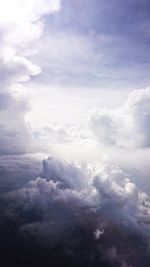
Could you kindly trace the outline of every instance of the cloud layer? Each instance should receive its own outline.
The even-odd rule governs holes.
[[[63,206],[65,204],[79,206],[93,208],[103,213],[107,216],[117,220],[119,224],[123,224],[132,228],[136,231],[146,232],[150,230],[146,222],[149,218],[149,199],[148,195],[135,185],[133,181],[129,179],[129,174],[123,173],[125,172],[118,167],[113,165],[101,164],[95,168],[79,166],[78,167],[69,163],[62,162],[50,157],[47,161],[43,161],[43,172],[41,176],[29,182],[28,186],[10,194],[10,197],[14,198],[18,206],[23,204],[25,209],[29,209],[34,206],[41,210],[49,212],[50,205],[56,204],[58,203]],[[138,224],[141,219],[140,225]]]
[[[55,248],[60,247],[60,248],[70,250],[72,261],[76,254],[76,248],[74,248],[74,237],[76,239],[78,249],[85,237],[90,244],[90,254],[82,254],[85,263],[86,262],[85,255],[86,255],[88,262],[93,249],[98,252],[99,258],[99,263],[106,262],[111,266],[139,266],[135,261],[134,253],[138,253],[138,260],[142,261],[145,253],[146,262],[148,258],[148,253],[150,228],[149,224],[150,214],[150,200],[148,194],[140,189],[130,178],[131,174],[121,170],[118,166],[101,163],[95,167],[88,165],[74,164],[50,157],[43,161],[43,170],[40,176],[29,179],[23,179],[19,189],[7,189],[1,196],[1,203],[4,203],[1,207],[1,231],[4,223],[12,225],[11,237],[15,230],[16,239],[21,240],[21,246],[26,247],[29,243],[32,248],[45,249],[53,249],[55,254]],[[68,252],[63,251],[63,257],[64,263],[69,256]],[[13,223],[17,224],[17,229],[13,228]],[[6,234],[6,247],[9,243]],[[113,234],[119,235],[117,241]],[[17,245],[13,239],[12,241],[17,249]],[[131,257],[127,254],[129,249],[131,253]],[[97,255],[93,255],[93,261],[96,259]],[[120,243],[124,247],[121,250]],[[88,253],[87,247],[84,253]],[[58,260],[54,260],[55,265]],[[129,240],[133,237],[133,241]]]

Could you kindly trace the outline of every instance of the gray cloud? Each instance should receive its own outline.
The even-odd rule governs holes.
[[[47,159],[49,160],[43,162],[43,171],[42,176],[30,181],[27,186],[23,186],[23,188],[18,191],[10,192],[7,196],[10,207],[8,207],[7,213],[12,214],[21,208],[22,212],[33,209],[39,210],[45,224],[45,218],[49,218],[52,209],[62,208],[62,214],[64,209],[72,210],[72,206],[76,215],[77,210],[87,206],[89,210],[96,209],[99,214],[114,221],[118,224],[128,228],[135,232],[140,233],[146,237],[147,233],[150,232],[150,228],[148,223],[149,219],[149,213],[150,201],[148,195],[135,185],[133,181],[129,179],[129,174],[127,174],[117,166],[105,165],[101,164],[94,169],[87,167],[86,169],[81,166],[77,166],[51,158]]]
[[[7,161],[3,158],[3,165],[10,166],[10,171],[4,176],[9,185],[11,180],[9,176],[14,170],[14,180],[18,186],[5,187],[2,192],[1,197],[1,225],[9,223],[13,227],[14,221],[17,226],[17,230],[15,227],[15,236],[20,239],[25,244],[42,249],[54,249],[60,246],[63,250],[63,254],[65,247],[73,256],[75,252],[72,246],[76,242],[78,249],[85,237],[86,242],[90,242],[91,251],[98,253],[100,262],[107,262],[112,266],[134,266],[135,253],[138,254],[139,259],[146,263],[148,256],[149,233],[150,233],[149,219],[150,201],[148,194],[135,184],[130,177],[134,174],[127,173],[115,165],[102,163],[98,164],[94,167],[89,165],[81,165],[60,160],[51,157],[43,161],[43,170],[39,171],[40,165],[30,159],[18,158],[18,165],[16,160]],[[19,172],[18,177],[15,178],[15,173]],[[99,235],[98,228],[103,234]],[[18,185],[19,177],[19,173],[21,181]],[[129,257],[129,251],[132,253]]]
[[[1,154],[0,159],[0,179],[1,177],[0,185],[0,189],[1,193],[7,191],[12,191],[17,188],[22,188],[26,183],[32,179],[36,178],[37,176],[41,174],[42,163],[40,159],[39,160],[37,156],[25,155],[15,155],[17,156],[12,155],[8,155],[2,156]]]

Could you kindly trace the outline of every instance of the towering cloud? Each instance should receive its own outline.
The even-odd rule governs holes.
[[[29,152],[35,150],[32,147],[32,139],[28,129],[28,127],[24,119],[25,114],[28,109],[28,105],[25,99],[14,92],[17,86],[17,83],[29,81],[33,76],[38,75],[41,71],[40,67],[34,64],[30,59],[31,55],[37,53],[34,48],[35,44],[42,34],[43,33],[44,25],[42,17],[51,13],[59,11],[60,7],[60,1],[47,0],[43,1],[28,1],[17,0],[13,1],[0,1],[0,31],[1,35],[0,54],[0,77],[1,75],[0,84],[0,116],[1,120],[0,125],[0,134],[1,144],[0,142],[1,149],[0,154],[19,154]]]

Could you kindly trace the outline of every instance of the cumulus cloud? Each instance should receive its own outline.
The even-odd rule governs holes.
[[[91,115],[89,121],[90,127],[93,133],[96,137],[99,142],[105,145],[110,146],[114,146],[126,148],[135,148],[150,147],[150,142],[149,135],[150,137],[149,129],[150,111],[149,107],[150,101],[150,89],[149,87],[145,89],[136,90],[131,93],[125,103],[122,107],[110,110],[105,109],[101,110],[95,110]]]
[[[114,221],[119,224],[129,228],[134,231],[142,234],[146,237],[147,232],[150,232],[150,228],[148,223],[149,219],[149,211],[150,201],[148,195],[135,185],[126,173],[118,167],[113,165],[101,164],[94,168],[90,166],[75,165],[70,163],[60,161],[56,159],[50,158],[47,161],[43,160],[43,171],[41,176],[29,182],[28,186],[10,194],[10,197],[14,198],[17,206],[23,205],[22,209],[29,209],[35,207],[43,212],[47,212],[54,204],[64,206],[64,205],[73,206],[77,208],[87,207],[96,209],[98,213]],[[99,231],[95,233],[99,235]]]
[[[24,97],[14,95],[14,89],[17,83],[28,82],[32,77],[38,75],[41,71],[41,67],[33,63],[30,56],[38,52],[33,49],[34,45],[42,35],[44,28],[43,16],[59,11],[61,7],[61,2],[59,1],[48,0],[42,1],[28,1],[16,0],[12,2],[8,1],[0,1],[0,34],[1,32],[0,57],[0,116],[1,120],[0,127],[0,138],[1,154],[21,154],[34,151],[33,144],[32,146],[33,141],[27,124],[24,117],[29,108]]]
[[[100,262],[109,262],[110,266],[114,264],[119,267],[122,266],[134,266],[134,255],[138,252],[139,259],[143,257],[143,248],[141,252],[140,242],[145,242],[142,247],[147,251],[149,242],[150,224],[149,226],[150,214],[150,200],[148,194],[135,184],[132,179],[131,173],[127,173],[116,165],[108,164],[102,162],[94,166],[90,164],[81,164],[64,161],[50,157],[46,160],[43,160],[43,170],[40,171],[38,176],[36,176],[36,170],[33,172],[35,165],[30,163],[31,168],[26,176],[23,169],[20,179],[22,180],[18,187],[6,188],[1,195],[1,219],[3,223],[11,223],[16,222],[18,226],[16,235],[25,243],[42,248],[54,249],[60,244],[61,250],[67,248],[73,257],[75,252],[73,246],[77,243],[78,250],[82,239],[86,238],[86,242],[90,242],[91,251],[97,251],[100,258]],[[16,170],[21,168],[27,164],[24,161],[17,166],[11,163],[12,168]],[[129,248],[132,254],[129,258],[128,252]],[[6,174],[7,181],[10,182],[10,180]],[[77,241],[68,241],[75,239]]]
[[[41,139],[42,140],[46,142],[46,143],[50,142],[51,144],[64,143],[62,144],[67,143],[71,141],[71,137],[63,125],[44,125],[44,126],[38,129],[35,130],[37,131],[33,131],[33,136],[39,140]]]
[[[117,164],[101,162],[93,164],[73,162],[50,157],[42,162],[38,159],[33,158],[26,153],[37,152],[37,141],[43,139],[54,144],[61,143],[67,143],[86,142],[96,143],[95,139],[107,146],[128,148],[148,148],[150,144],[150,132],[148,127],[150,116],[149,104],[150,100],[150,88],[134,91],[123,106],[112,110],[97,110],[92,113],[89,120],[89,124],[93,134],[89,133],[89,129],[78,126],[67,127],[50,125],[42,129],[31,132],[30,127],[26,121],[25,116],[29,109],[28,100],[21,94],[17,94],[15,88],[22,83],[27,84],[42,72],[42,67],[48,76],[50,71],[54,81],[59,76],[60,82],[66,83],[68,79],[68,74],[81,82],[81,77],[84,72],[86,83],[92,75],[99,78],[97,71],[98,62],[95,56],[95,45],[88,36],[81,37],[79,33],[75,36],[70,32],[66,39],[66,34],[52,32],[52,36],[41,38],[45,28],[45,21],[48,15],[57,12],[61,9],[61,0],[28,0],[0,1],[0,114],[0,174],[1,178],[0,189],[0,215],[0,234],[2,238],[0,256],[12,250],[12,254],[20,254],[22,259],[23,251],[33,250],[38,247],[43,248],[55,254],[55,262],[59,255],[65,255],[72,258],[75,265],[84,266],[82,259],[86,265],[95,266],[109,263],[116,267],[137,266],[134,262],[134,250],[140,259],[147,253],[150,231],[150,201],[147,175],[143,174],[142,178],[145,188],[137,180],[136,172],[130,169],[126,170],[121,168]],[[76,261],[79,253],[81,261]],[[129,257],[128,249],[133,253]],[[89,161],[89,154],[91,150],[86,154]],[[88,62],[92,62],[89,69]],[[81,152],[77,151],[77,158]],[[37,55],[40,49],[41,54]],[[99,53],[98,61],[101,56]],[[38,262],[35,266],[39,266]]]

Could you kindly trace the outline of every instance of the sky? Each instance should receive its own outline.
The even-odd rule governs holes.
[[[150,183],[149,179],[150,165],[150,78],[149,74],[150,66],[150,55],[149,51],[150,39],[150,4],[148,0],[75,0],[4,0],[0,0],[0,204],[0,222],[1,250],[0,255],[6,267],[10,265],[35,267],[42,266],[48,267],[50,262],[54,266],[86,266],[95,267],[100,265],[104,267],[149,267],[150,221]]]
[[[55,61],[53,77],[52,78],[54,82],[68,85],[72,85],[98,87],[106,87],[110,86],[123,88],[126,87],[135,88],[149,85],[149,77],[148,73],[149,63],[149,5],[148,1],[95,1],[63,1],[61,11],[49,17],[48,20],[47,32],[49,36],[49,41],[54,48],[48,47],[54,50],[52,57]],[[70,65],[73,66],[69,73]],[[53,66],[49,64],[49,69]],[[59,38],[60,43],[56,42]],[[67,60],[68,56],[70,60]]]
[[[89,110],[98,107],[102,108],[107,107],[111,107],[122,104],[126,99],[129,92],[135,89],[149,87],[149,5],[148,1],[108,1],[87,1],[62,1],[60,11],[44,17],[45,29],[43,37],[39,41],[36,47],[39,52],[33,57],[32,62],[41,67],[42,71],[39,75],[34,76],[33,81],[31,81],[33,87],[39,88],[37,95],[38,99],[44,98],[43,102],[45,106],[39,101],[33,103],[33,111],[34,115],[31,114],[32,124],[34,124],[36,113],[40,109],[41,120],[48,121],[47,114],[51,113],[49,121],[52,122],[61,120],[65,123],[69,123],[73,120],[85,119]],[[70,113],[74,114],[70,119]],[[55,118],[53,120],[53,113]]]

